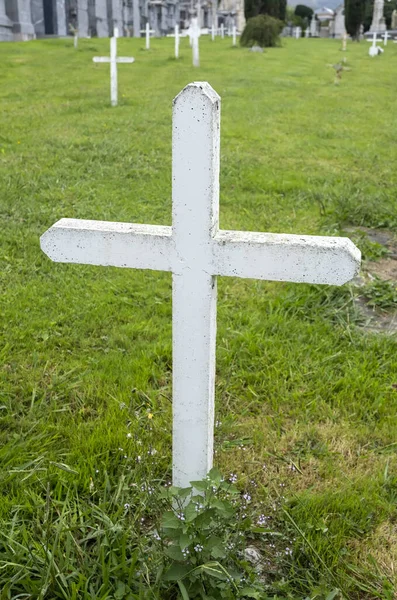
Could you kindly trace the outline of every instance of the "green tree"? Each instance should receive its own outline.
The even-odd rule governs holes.
[[[298,4],[300,5],[296,5],[294,13],[296,16],[300,17],[307,22],[309,22],[313,14],[313,10],[309,7],[305,5],[302,5]]]
[[[391,27],[392,14],[393,10],[397,9],[397,0],[391,0],[384,3],[384,16],[386,21],[386,25],[389,30]],[[367,0],[365,10],[363,24],[364,22],[364,30],[367,31],[369,30],[372,22],[374,3],[374,0]]]
[[[359,36],[360,25],[363,23],[365,15],[366,7],[366,0],[345,0],[345,26],[347,31],[352,37],[352,38],[357,40]]]
[[[260,14],[266,14],[278,19],[284,21],[286,12],[287,0],[245,0],[245,16],[247,20]]]
[[[284,24],[279,20],[267,15],[259,15],[248,20],[240,39],[241,46],[246,47],[251,47],[255,45],[262,47],[274,47],[280,45],[280,34]]]

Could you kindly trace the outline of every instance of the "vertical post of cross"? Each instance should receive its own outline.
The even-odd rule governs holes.
[[[193,66],[198,67],[200,66],[199,53],[199,44],[200,28],[197,17],[192,20],[192,40],[193,62]]]
[[[179,58],[179,27],[177,23],[175,26],[175,58]]]
[[[232,41],[234,48],[236,45],[236,25],[233,25],[232,33],[233,39],[233,43]]]
[[[197,83],[186,87],[174,100],[173,113],[173,152],[172,167],[173,189],[173,231],[176,247],[183,248],[181,255],[185,258],[173,275],[173,484],[179,486],[188,486],[191,472],[204,479],[212,465],[213,442],[216,324],[216,277],[202,268],[210,260],[209,236],[218,230],[219,194],[220,98],[208,83]]]
[[[150,48],[150,26],[148,21],[146,24],[146,50],[149,50]]]
[[[117,37],[114,35],[110,40],[110,84],[111,106],[117,106],[118,101],[118,97],[117,72]]]

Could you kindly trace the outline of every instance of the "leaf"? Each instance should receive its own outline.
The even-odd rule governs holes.
[[[261,596],[259,592],[253,588],[247,587],[246,587],[241,590],[242,597],[243,596],[245,596],[249,598],[252,598],[260,600]]]
[[[178,497],[183,499],[184,498],[188,497],[191,493],[192,491],[192,487],[188,487],[186,488],[180,488],[177,495],[178,495]]]
[[[174,560],[179,561],[183,561],[184,557],[178,545],[171,545],[166,548],[165,547],[164,553],[168,556]]]
[[[339,595],[340,591],[339,589],[334,589],[326,596],[326,600],[333,600]]]
[[[222,475],[219,470],[215,467],[214,467],[209,471],[208,476],[211,481],[217,485],[219,485],[220,484],[222,479]]]
[[[226,575],[223,571],[218,568],[217,568],[210,563],[199,566],[201,567],[200,568],[200,569],[209,575],[217,579],[223,580],[223,581],[228,579]]]
[[[211,551],[211,555],[214,559],[218,559],[223,558],[226,556],[226,550],[224,546],[222,545],[218,546],[215,546]]]
[[[190,600],[187,590],[185,586],[180,579],[179,581],[178,579],[178,584],[183,600]]]
[[[185,511],[185,516],[186,522],[190,522],[194,520],[198,515],[198,511],[197,513],[196,506],[192,503],[194,502],[191,502],[186,506]]]
[[[181,522],[175,515],[172,511],[168,511],[163,514],[161,521],[161,524],[163,528],[175,529],[179,529],[181,526]]]
[[[50,461],[50,464],[68,473],[78,475],[78,472],[67,465],[63,463],[61,463]]]
[[[181,550],[183,550],[191,543],[191,539],[189,535],[187,534],[182,534],[179,539],[179,545]]]
[[[222,544],[222,540],[220,537],[214,536],[212,536],[206,540],[205,543],[205,548],[210,550],[217,546],[221,546]]]
[[[199,481],[192,481],[190,482],[192,487],[198,491],[200,491],[204,492],[208,489],[209,485],[209,482],[205,480],[201,480]]]
[[[177,581],[185,577],[187,573],[191,570],[188,566],[175,563],[174,562],[164,575],[163,578],[164,581]]]

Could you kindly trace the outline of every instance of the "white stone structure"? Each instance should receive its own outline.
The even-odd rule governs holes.
[[[173,227],[68,219],[61,219],[41,237],[41,248],[53,261],[60,262],[173,272],[173,481],[175,485],[186,486],[192,481],[204,478],[212,466],[213,450],[216,335],[217,275],[267,280],[341,285],[354,277],[360,265],[360,252],[348,238],[258,233],[219,230],[220,98],[207,82],[189,84],[176,98],[173,107],[173,142],[172,181]]]
[[[373,15],[370,31],[372,33],[384,33],[386,30],[386,24],[384,16],[384,0],[375,0],[374,4]]]
[[[116,26],[114,29],[114,36],[110,40],[110,57],[93,57],[93,63],[110,63],[110,88],[111,106],[117,106],[118,102],[118,91],[117,68],[117,63],[133,63],[135,59],[131,57],[117,57],[117,44],[118,30]]]

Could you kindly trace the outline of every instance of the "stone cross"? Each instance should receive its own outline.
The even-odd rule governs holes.
[[[369,56],[373,57],[378,55],[379,53],[379,49],[376,44],[377,44],[377,35],[375,31],[373,34],[372,44],[370,48],[369,49]],[[370,41],[372,40],[367,40]]]
[[[150,26],[148,22],[147,22],[144,30],[139,30],[142,32],[140,33],[145,33],[145,49],[148,50],[150,49],[150,36],[151,34],[155,34],[155,30],[154,29],[150,29]]]
[[[191,31],[192,48],[193,58],[193,67],[200,67],[199,52],[199,45],[200,29],[197,18],[192,18]]]
[[[177,23],[175,26],[175,57],[176,59],[179,58],[179,45],[180,41],[179,32],[179,27]]]
[[[172,313],[173,335],[173,483],[178,486],[188,486],[190,481],[204,478],[212,466],[213,454],[217,288],[217,276],[223,276],[278,281],[340,285],[351,280],[359,268],[360,252],[348,238],[296,235],[219,230],[220,98],[207,82],[197,82],[189,85],[176,97],[173,104],[172,159],[172,227],[72,219],[61,219],[41,236],[41,248],[49,258],[57,262],[173,272]]]
[[[236,44],[236,36],[237,34],[236,27],[237,26],[233,25],[232,32],[232,40],[233,40],[232,44],[235,48]]]
[[[111,106],[117,106],[118,100],[117,66],[117,63],[133,63],[135,59],[131,57],[117,57],[117,43],[118,31],[116,27],[114,30],[114,36],[110,40],[110,57],[93,57],[93,62],[98,63],[110,63],[110,84]]]

